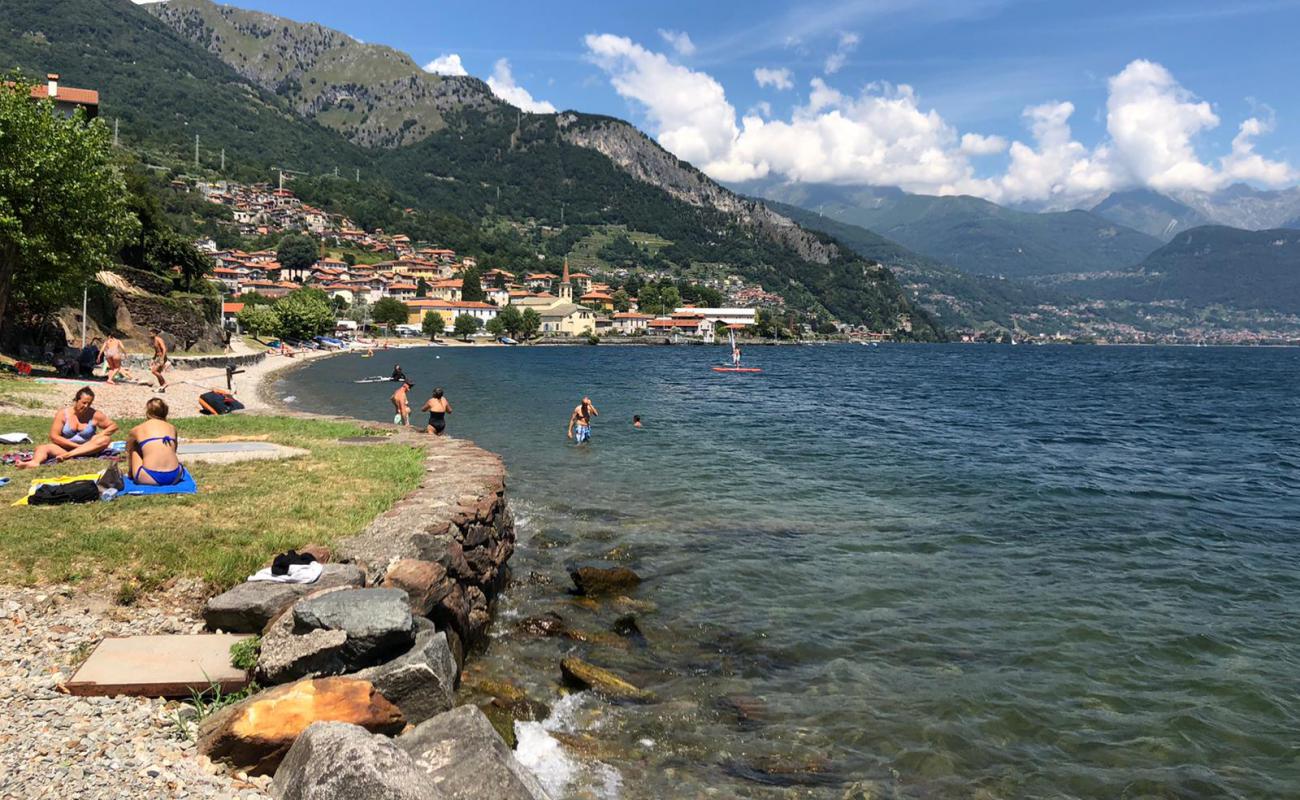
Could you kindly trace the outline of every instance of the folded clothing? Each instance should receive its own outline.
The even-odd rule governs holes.
[[[273,559],[271,567],[272,574],[279,575],[287,574],[290,567],[294,565],[303,565],[312,563],[317,560],[311,553],[299,553],[292,549],[286,553],[278,554]]]
[[[93,485],[103,476],[103,472],[80,475],[48,478],[36,478],[31,480],[28,492],[20,499],[12,504],[13,506],[30,505],[29,501],[42,486],[60,486],[68,484],[87,482]],[[98,487],[96,490],[96,495],[95,499],[99,499]]]
[[[81,480],[58,484],[42,484],[36,487],[27,499],[29,505],[33,506],[44,505],[57,505],[93,502],[100,500],[100,490],[95,480]]]
[[[18,432],[0,434],[0,443],[9,444],[32,443],[33,440],[26,433]]]
[[[252,582],[269,582],[299,584],[305,584],[314,583],[321,575],[324,567],[319,563],[314,561],[310,563],[289,565],[283,575],[273,572],[274,567],[266,567],[248,578]]]

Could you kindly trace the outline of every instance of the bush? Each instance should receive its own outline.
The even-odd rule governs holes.
[[[371,309],[371,318],[375,323],[383,325],[396,325],[407,324],[410,314],[408,306],[395,298],[391,297],[383,297],[375,303]]]
[[[280,323],[279,335],[293,339],[307,339],[325,332],[332,327],[334,320],[332,309],[326,295],[321,290],[305,288],[295,291],[276,302],[274,309]]]
[[[239,311],[236,318],[241,329],[257,337],[271,337],[278,336],[280,331],[280,318],[271,305],[247,305]]]
[[[436,339],[438,334],[445,332],[445,325],[442,316],[439,312],[430,310],[426,312],[422,320],[422,332],[432,340]]]
[[[454,323],[454,331],[456,335],[464,339],[468,339],[468,337],[479,330],[482,323],[479,319],[467,314],[461,314],[456,317]]]

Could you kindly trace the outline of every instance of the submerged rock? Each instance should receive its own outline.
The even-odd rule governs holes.
[[[359,567],[351,564],[325,564],[320,578],[312,584],[286,584],[258,581],[239,584],[229,590],[210,599],[205,606],[203,614],[208,629],[232,632],[260,633],[268,623],[295,602],[309,594],[325,589],[344,586],[359,587],[364,586],[365,574]]]
[[[620,594],[641,584],[641,577],[628,567],[622,566],[607,568],[584,566],[570,571],[570,575],[579,593],[590,597],[604,595]]]
[[[635,616],[631,614],[627,614],[619,617],[613,623],[613,631],[620,636],[626,637],[643,644],[645,643],[645,638],[638,624]]]
[[[409,754],[427,775],[428,782],[453,800],[546,800],[548,796],[536,779],[522,766],[479,708],[467,704],[426,721],[394,740],[397,746]]]
[[[515,623],[515,629],[522,634],[547,637],[560,635],[566,630],[563,618],[556,612],[547,612],[543,614],[524,618]]]
[[[343,800],[347,798],[384,798],[388,800],[442,800],[447,796],[430,784],[427,775],[417,767],[414,759],[387,737],[373,734],[358,726],[335,722],[318,722],[307,728],[294,743],[276,772],[273,785],[275,794],[281,800]]]
[[[621,700],[648,701],[654,698],[652,693],[637,687],[610,671],[590,664],[577,658],[566,658],[561,661],[561,673],[566,684],[582,689],[590,689],[610,699]]]
[[[406,723],[399,709],[378,693],[370,682],[348,678],[331,677],[301,681],[273,688],[219,711],[205,720],[198,729],[197,751],[215,761],[221,761],[254,774],[271,774],[300,734],[315,721],[347,722],[377,733],[392,735],[402,730]]]

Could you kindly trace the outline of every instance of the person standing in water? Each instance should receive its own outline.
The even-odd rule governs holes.
[[[409,378],[403,381],[396,391],[392,394],[391,401],[394,406],[396,412],[394,422],[395,424],[399,422],[404,426],[409,424],[409,416],[410,412],[409,403],[409,392],[414,384]]]
[[[396,364],[390,378],[393,381],[405,381],[407,377],[402,369],[401,364]]]
[[[154,356],[150,366],[151,373],[155,376],[158,381],[159,387],[155,393],[165,393],[167,384],[163,374],[168,365],[168,352],[166,344],[161,335],[161,330],[156,328],[152,332],[152,345],[154,349]]]
[[[574,410],[569,420],[567,435],[569,439],[575,439],[576,443],[581,444],[590,440],[591,432],[591,418],[600,414],[592,403],[589,397],[583,397],[581,402]]]
[[[438,387],[433,390],[431,398],[424,404],[421,410],[429,414],[426,432],[439,436],[443,435],[446,425],[445,415],[452,413],[451,405],[444,397],[442,388]]]

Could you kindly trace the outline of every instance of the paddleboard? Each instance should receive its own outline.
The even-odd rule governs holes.
[[[384,382],[391,382],[391,378],[380,376],[369,377],[355,380],[354,383],[360,384],[364,384]]]
[[[723,373],[760,373],[764,370],[760,368],[748,367],[730,367],[717,366],[712,367],[713,371]]]

